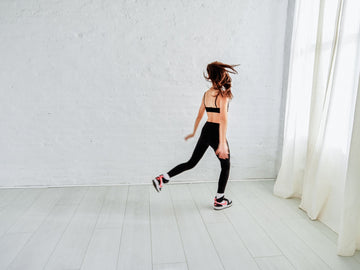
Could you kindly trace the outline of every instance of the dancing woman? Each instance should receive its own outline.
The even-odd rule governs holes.
[[[184,138],[187,140],[195,135],[198,126],[206,110],[208,118],[202,129],[200,136],[190,159],[186,162],[178,165],[166,173],[161,174],[153,179],[152,181],[156,191],[160,192],[164,184],[168,183],[171,178],[185,171],[194,168],[210,145],[214,149],[215,153],[221,164],[221,170],[218,183],[217,193],[214,199],[214,209],[219,210],[232,206],[232,201],[224,196],[225,190],[229,175],[230,167],[230,154],[229,145],[226,136],[228,121],[228,115],[229,101],[233,96],[231,90],[231,78],[229,73],[237,74],[237,71],[233,68],[238,65],[228,65],[217,61],[207,65],[207,75],[204,75],[205,79],[212,82],[212,86],[204,93],[197,117],[195,123],[193,133]]]

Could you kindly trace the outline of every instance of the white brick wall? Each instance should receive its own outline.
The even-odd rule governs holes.
[[[185,142],[183,138],[191,132],[203,93],[210,85],[201,77],[208,63],[217,60],[232,64],[241,64],[238,75],[233,77],[233,98],[229,110],[228,138],[232,160],[230,179],[259,178],[272,178],[276,176],[281,123],[282,70],[284,53],[287,0],[267,0],[187,1],[173,0],[151,1],[147,0],[131,1],[100,0],[94,1],[2,0],[0,7],[0,186],[126,183],[147,183],[153,176],[189,159],[206,118],[204,118],[194,139]],[[217,180],[221,166],[210,148],[196,168],[175,177],[176,181],[195,180]]]

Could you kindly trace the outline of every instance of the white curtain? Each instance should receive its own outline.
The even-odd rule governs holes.
[[[282,162],[274,188],[274,194],[283,198],[297,197],[301,198],[300,208],[306,211],[311,220],[319,219],[339,234],[338,243],[338,255],[351,256],[360,246],[360,138],[359,123],[360,119],[359,82],[360,60],[360,0],[298,0],[295,7],[285,122]]]

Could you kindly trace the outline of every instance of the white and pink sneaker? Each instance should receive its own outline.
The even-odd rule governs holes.
[[[219,210],[227,208],[231,206],[232,206],[232,202],[231,200],[226,198],[223,196],[219,198],[216,198],[215,196],[214,201],[214,208],[215,210]]]
[[[165,178],[163,174],[160,175],[156,177],[152,180],[154,187],[158,193],[159,192],[160,192],[163,186],[163,184],[168,183],[169,181],[169,180]]]

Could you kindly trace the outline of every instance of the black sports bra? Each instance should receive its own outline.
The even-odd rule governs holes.
[[[218,96],[216,96],[215,100],[214,104],[215,102],[215,107],[206,107],[205,102],[205,96],[206,92],[205,91],[203,98],[204,105],[207,113],[208,112],[220,113],[220,108],[217,107],[216,102]],[[227,108],[228,111],[229,106],[229,102]]]

